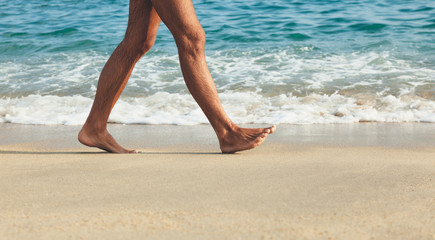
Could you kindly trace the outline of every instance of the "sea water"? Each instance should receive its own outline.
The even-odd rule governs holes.
[[[296,124],[376,122],[435,122],[435,0],[410,0],[406,1],[388,0],[312,0],[308,1],[276,0],[194,0],[196,12],[207,36],[206,52],[207,62],[226,112],[237,123],[285,123]],[[0,122],[31,124],[81,124],[85,121],[94,97],[100,72],[111,53],[122,39],[128,21],[128,0],[0,0]],[[169,30],[161,23],[155,45],[151,51],[138,62],[124,91],[110,116],[109,122],[132,124],[178,124],[182,125],[207,123],[207,120],[189,93],[184,83],[178,61],[177,49]]]

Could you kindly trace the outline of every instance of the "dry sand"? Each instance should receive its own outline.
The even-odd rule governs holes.
[[[0,239],[435,239],[435,143],[433,139],[435,124],[371,124],[282,126],[260,147],[252,151],[230,155],[219,154],[216,141],[209,126],[111,126],[111,132],[125,146],[138,148],[143,153],[131,155],[114,155],[83,147],[76,142],[77,126],[30,126],[0,123]]]

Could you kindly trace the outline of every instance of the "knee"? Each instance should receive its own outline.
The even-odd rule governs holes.
[[[146,54],[153,47],[155,40],[155,36],[151,36],[136,37],[132,37],[126,36],[123,40],[125,47],[138,57],[140,57]]]
[[[206,40],[206,36],[204,30],[200,27],[193,30],[188,31],[184,31],[181,35],[175,37],[176,42],[179,49],[179,50],[192,54],[197,54],[203,52],[204,50]]]
[[[153,38],[147,39],[140,44],[141,48],[139,50],[140,54],[143,55],[147,53],[149,51],[150,51],[153,46],[155,41],[155,37]]]

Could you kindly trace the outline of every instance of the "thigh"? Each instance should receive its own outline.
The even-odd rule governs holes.
[[[193,0],[151,0],[153,6],[162,20],[177,40],[177,37],[185,35],[198,34],[199,31],[203,31],[202,27],[197,18],[192,1]]]
[[[130,0],[128,24],[126,32],[126,37],[132,37],[135,39],[143,41],[146,40],[154,40],[157,34],[157,31],[161,20],[159,16],[156,12],[150,0]]]

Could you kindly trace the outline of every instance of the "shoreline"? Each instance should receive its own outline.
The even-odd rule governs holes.
[[[403,148],[435,148],[435,142],[432,138],[435,131],[435,124],[431,123],[357,123],[355,124],[317,124],[303,125],[279,124],[276,133],[269,135],[267,139],[263,145],[276,144],[281,144],[299,147],[308,147],[312,146],[319,147],[372,147]],[[109,131],[121,145],[144,151],[148,149],[169,149],[174,148],[178,149],[214,151],[219,151],[218,143],[213,130],[209,124],[193,125],[138,125],[108,124]],[[91,148],[81,145],[77,140],[77,134],[81,127],[77,125],[30,125],[6,123],[0,123],[0,150],[27,148],[33,150],[47,151],[52,150],[89,151],[93,152]],[[264,127],[270,125],[264,124],[240,125],[246,127]]]
[[[74,141],[80,126],[33,126],[0,123],[0,194],[7,197],[0,198],[1,215],[0,228],[3,237],[9,239],[57,239],[61,238],[112,239],[309,239],[435,239],[435,144],[430,137],[435,124],[378,124],[322,126],[278,126],[277,132],[269,136],[263,145],[253,150],[236,154],[220,154],[213,130],[209,125],[189,126],[111,125],[109,129],[121,144],[141,150],[140,154],[107,154],[102,151],[83,146]]]

